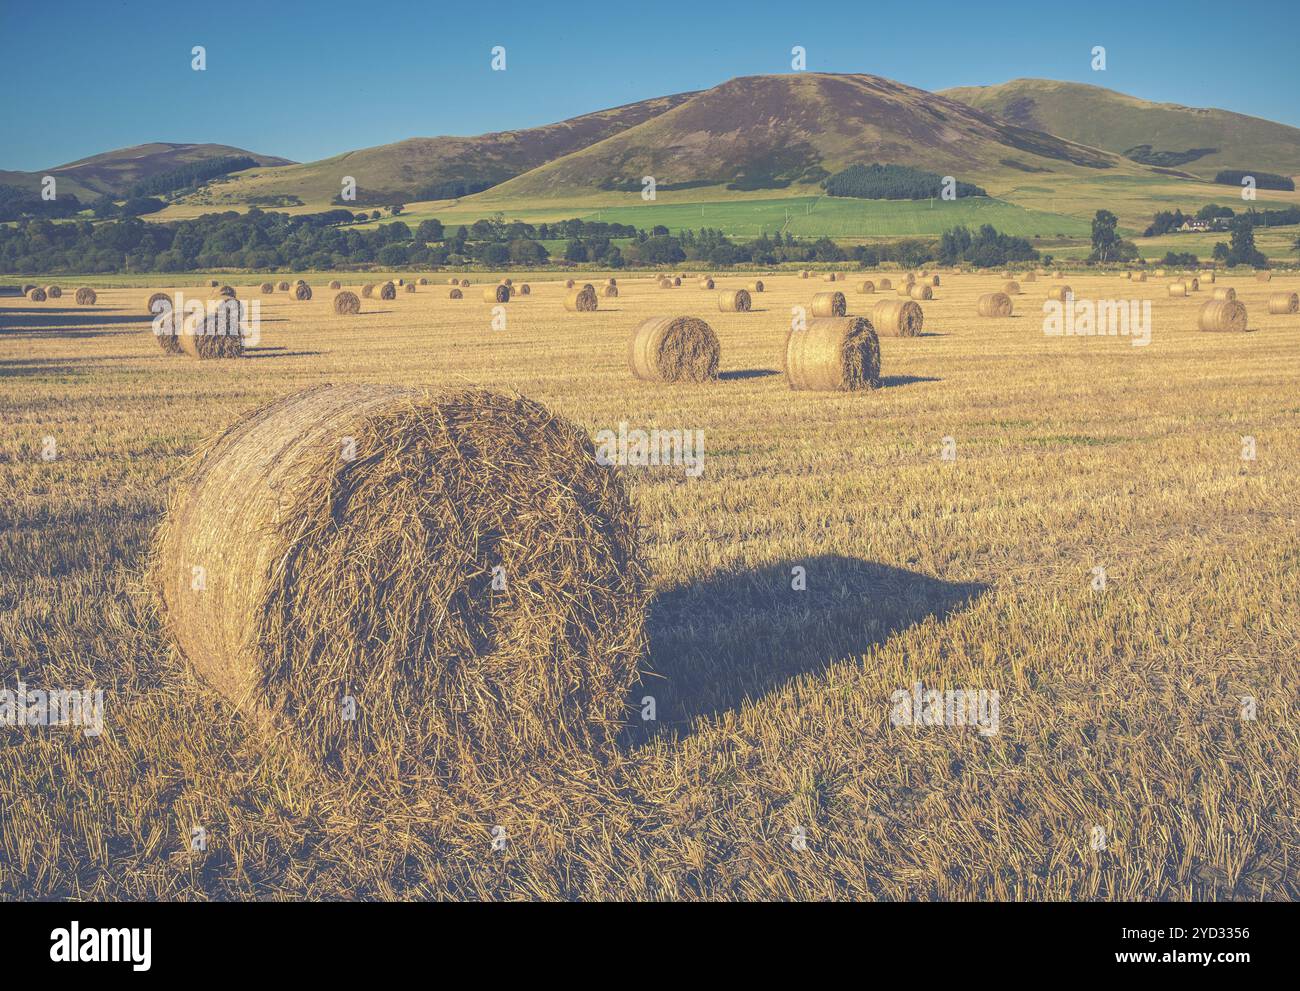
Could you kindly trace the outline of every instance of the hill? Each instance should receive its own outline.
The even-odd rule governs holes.
[[[316,162],[275,169],[251,169],[214,184],[189,199],[189,204],[234,205],[256,202],[269,203],[289,197],[317,205],[329,204],[340,192],[343,176],[353,176],[358,184],[358,207],[392,198],[411,200],[437,198],[428,194],[432,187],[461,183],[482,187],[496,184],[640,124],[690,99],[693,94],[687,93],[651,99],[600,111],[540,127],[468,136],[421,137],[349,152]]]
[[[253,158],[263,167],[274,168],[293,164],[287,159],[263,155],[226,145],[159,142],[135,146],[99,154],[66,164],[34,172],[0,171],[0,183],[26,189],[39,189],[44,175],[56,176],[59,191],[74,194],[85,201],[106,194],[120,199],[137,182],[182,166],[206,159],[230,156],[245,156]]]
[[[538,168],[491,191],[496,196],[566,197],[583,190],[639,190],[642,176],[654,175],[660,188],[718,185],[734,190],[808,188],[851,163],[907,164],[965,180],[1022,178],[1027,173],[1063,176],[1109,172],[1132,174],[1146,169],[1110,153],[1011,123],[956,101],[876,76],[800,73],[737,78],[692,96],[682,104],[638,126]]]
[[[1037,79],[1017,79],[999,85],[942,90],[942,95],[1021,126],[1046,131],[1066,139],[1101,148],[1145,163],[1211,179],[1220,169],[1253,169],[1291,176],[1300,175],[1300,129],[1230,111],[1151,102],[1092,85]]]

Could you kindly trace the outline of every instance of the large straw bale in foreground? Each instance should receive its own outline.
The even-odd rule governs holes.
[[[501,769],[574,747],[601,752],[612,745],[644,645],[645,571],[637,548],[635,514],[615,471],[598,464],[588,433],[527,399],[472,389],[430,393],[390,386],[319,386],[253,410],[201,448],[176,486],[156,541],[152,572],[166,628],[197,673],[258,725],[279,733],[332,771],[482,780]],[[341,718],[342,699],[354,699],[355,719]]]
[[[783,356],[783,366],[791,389],[798,391],[852,391],[874,388],[880,384],[880,354],[879,341],[870,321],[862,317],[830,317],[810,320],[805,329],[787,331]]]
[[[89,287],[82,287],[77,289],[74,295],[74,300],[77,305],[92,305],[96,303],[97,297],[95,290]]]
[[[360,313],[360,299],[354,292],[344,290],[337,293],[333,301],[334,312],[338,315],[354,315]]]
[[[920,304],[910,299],[881,300],[872,309],[871,324],[878,334],[894,336],[920,336],[924,323],[924,314]]]
[[[702,382],[716,379],[720,360],[720,345],[716,333],[705,321],[689,316],[673,317],[650,317],[636,327],[629,341],[628,357],[630,369],[636,378],[647,381],[675,382],[679,381]]]
[[[1207,301],[1201,306],[1198,316],[1198,327],[1199,331],[1224,332],[1244,332],[1248,330],[1246,307],[1235,300],[1214,300]]]
[[[1010,317],[1013,312],[1013,304],[1010,296],[1002,292],[981,294],[977,301],[977,312],[979,316],[1001,318]]]

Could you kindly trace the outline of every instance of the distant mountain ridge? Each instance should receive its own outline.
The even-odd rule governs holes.
[[[181,166],[207,159],[234,156],[250,157],[264,167],[279,167],[294,164],[288,159],[264,155],[227,145],[158,142],[110,151],[39,171],[0,171],[0,183],[26,189],[39,189],[45,175],[56,177],[59,191],[71,193],[83,200],[90,200],[102,195],[122,198],[138,182]]]
[[[1220,169],[1254,169],[1292,176],[1300,175],[1300,128],[1225,110],[1147,101],[1093,85],[1040,79],[1023,78],[992,86],[960,87],[941,91],[942,95],[1023,126],[1103,149],[1152,166],[1172,168],[1203,178],[1212,178]]]

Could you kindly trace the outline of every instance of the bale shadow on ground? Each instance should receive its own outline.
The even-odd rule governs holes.
[[[733,370],[720,372],[718,378],[723,381],[740,380],[769,377],[781,374],[779,371],[772,369],[745,369],[741,370]]]
[[[321,354],[321,351],[290,351],[282,346],[246,348],[242,358],[286,358],[291,357],[314,356]]]
[[[925,383],[942,381],[942,379],[929,376],[902,375],[881,376],[880,383],[880,387],[885,388],[893,387],[918,383]]]
[[[718,575],[696,584],[662,593],[651,603],[647,625],[650,644],[646,675],[628,695],[630,725],[624,740],[631,747],[661,736],[687,734],[693,720],[717,716],[778,688],[799,675],[820,673],[837,661],[862,654],[901,631],[932,616],[939,620],[969,605],[989,588],[981,583],[953,583],[896,567],[838,555],[823,555],[787,561],[744,572]],[[637,716],[647,695],[655,697],[656,722],[644,722]],[[792,588],[796,568],[804,568],[806,591]]]

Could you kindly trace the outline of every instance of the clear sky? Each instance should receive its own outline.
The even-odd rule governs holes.
[[[1250,3],[1081,0],[1077,3],[871,2],[782,3],[512,2],[245,2],[202,3],[108,0],[41,3],[36,0],[0,0],[0,169],[38,170],[115,148],[154,141],[219,143],[304,161],[413,136],[478,133],[536,125],[653,96],[709,87],[737,75],[790,72],[791,47],[804,46],[810,71],[871,72],[930,90],[1031,76],[1092,83],[1153,100],[1230,109],[1300,126],[1300,60],[1296,45],[1297,0],[1258,0]],[[1089,68],[1094,44],[1107,48],[1107,71]],[[206,46],[207,71],[191,70],[191,48]],[[506,72],[491,71],[491,49],[506,47]]]

